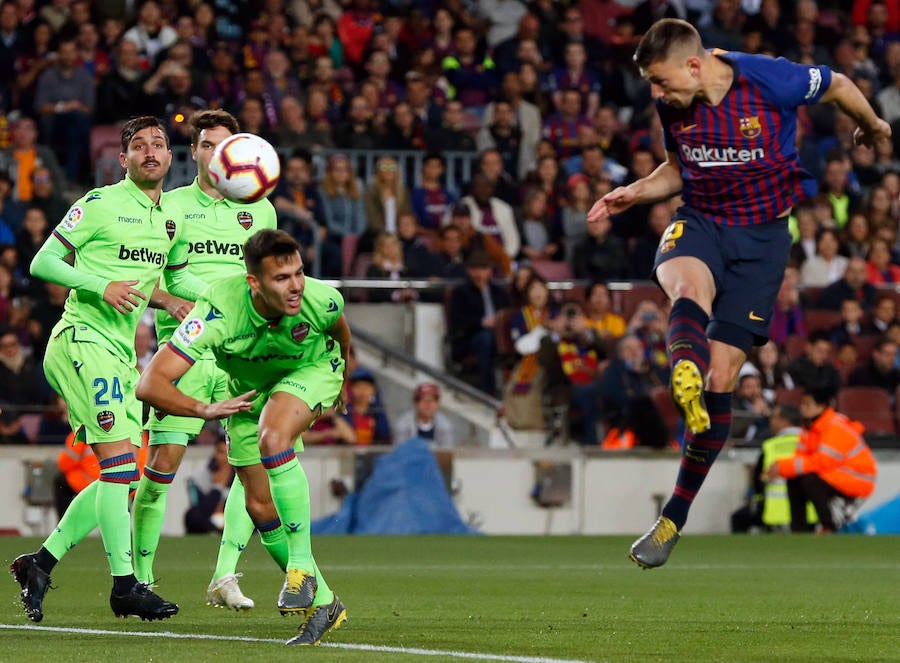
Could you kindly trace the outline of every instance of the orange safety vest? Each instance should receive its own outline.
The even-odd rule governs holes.
[[[59,469],[64,475],[69,486],[77,493],[81,491],[100,476],[100,468],[99,463],[90,446],[80,441],[76,442],[75,432],[71,432],[66,438],[64,447],[57,458],[57,464]],[[142,433],[142,446],[136,451],[137,470],[142,474],[148,456],[148,433],[145,429]]]
[[[777,461],[779,473],[789,479],[804,474],[815,473],[837,490],[850,497],[859,498],[868,497],[874,490],[877,468],[875,458],[862,436],[864,428],[859,422],[854,421],[828,407],[815,421],[810,428],[802,431],[795,456]]]

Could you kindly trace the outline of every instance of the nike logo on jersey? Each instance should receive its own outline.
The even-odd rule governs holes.
[[[207,321],[211,321],[217,319],[221,319],[225,316],[217,309],[212,306],[209,312],[204,319]]]
[[[757,315],[752,311],[748,314],[748,318],[752,321],[762,321],[766,320],[764,318]]]
[[[336,312],[339,308],[335,300],[333,299],[329,299],[329,302],[328,307],[326,312],[329,313]]]
[[[697,123],[686,125],[682,123],[681,128],[681,132],[688,132],[692,130],[698,126]]]

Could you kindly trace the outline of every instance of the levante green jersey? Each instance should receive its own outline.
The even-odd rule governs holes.
[[[174,270],[186,267],[188,260],[187,246],[179,241],[183,225],[179,210],[163,198],[158,206],[127,176],[118,183],[92,190],[75,202],[52,234],[75,254],[74,267],[81,272],[96,275],[108,281],[137,280],[136,288],[147,296],[128,314],[119,313],[102,299],[102,293],[72,290],[65,303],[62,324],[85,325],[82,334],[133,361],[135,331],[156,284],[165,269]]]
[[[254,389],[261,391],[268,390],[284,377],[308,364],[320,361],[335,361],[340,366],[340,358],[331,353],[335,341],[324,332],[334,326],[344,308],[343,297],[337,289],[313,278],[306,276],[300,311],[297,315],[270,320],[263,317],[253,308],[249,287],[243,275],[235,275],[213,284],[198,300],[190,316],[181,323],[168,343],[173,350],[192,363],[208,352],[214,355],[218,366],[229,376],[229,391],[234,395]]]
[[[192,275],[209,284],[235,274],[246,274],[243,258],[243,244],[260,229],[276,229],[276,213],[271,203],[265,199],[249,204],[214,198],[203,192],[196,178],[193,183],[165,193],[164,198],[167,205],[174,205],[182,210],[178,218],[183,229],[180,241],[186,245],[189,258],[188,270]],[[178,326],[178,321],[163,310],[156,312],[157,334],[161,344],[166,341]],[[159,287],[164,290],[162,282]]]

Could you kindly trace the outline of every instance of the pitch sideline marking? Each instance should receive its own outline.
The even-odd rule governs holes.
[[[492,654],[412,648],[359,644],[331,643],[321,643],[321,647],[352,650],[427,656],[434,656],[491,661],[499,661],[507,663],[590,663],[582,660]],[[28,625],[0,624],[0,630],[40,631],[61,633],[95,635],[107,635],[127,637],[146,637],[197,640],[252,642],[283,644],[285,640],[238,636],[227,636],[208,634],[193,634],[163,631],[159,632],[142,632],[76,628],[72,627],[55,627]]]

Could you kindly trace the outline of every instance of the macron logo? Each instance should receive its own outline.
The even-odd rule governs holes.
[[[750,149],[731,147],[711,147],[704,144],[697,147],[686,145],[681,145],[681,157],[687,163],[694,163],[701,167],[713,167],[739,165],[745,164],[765,158],[765,150],[761,148]]]

